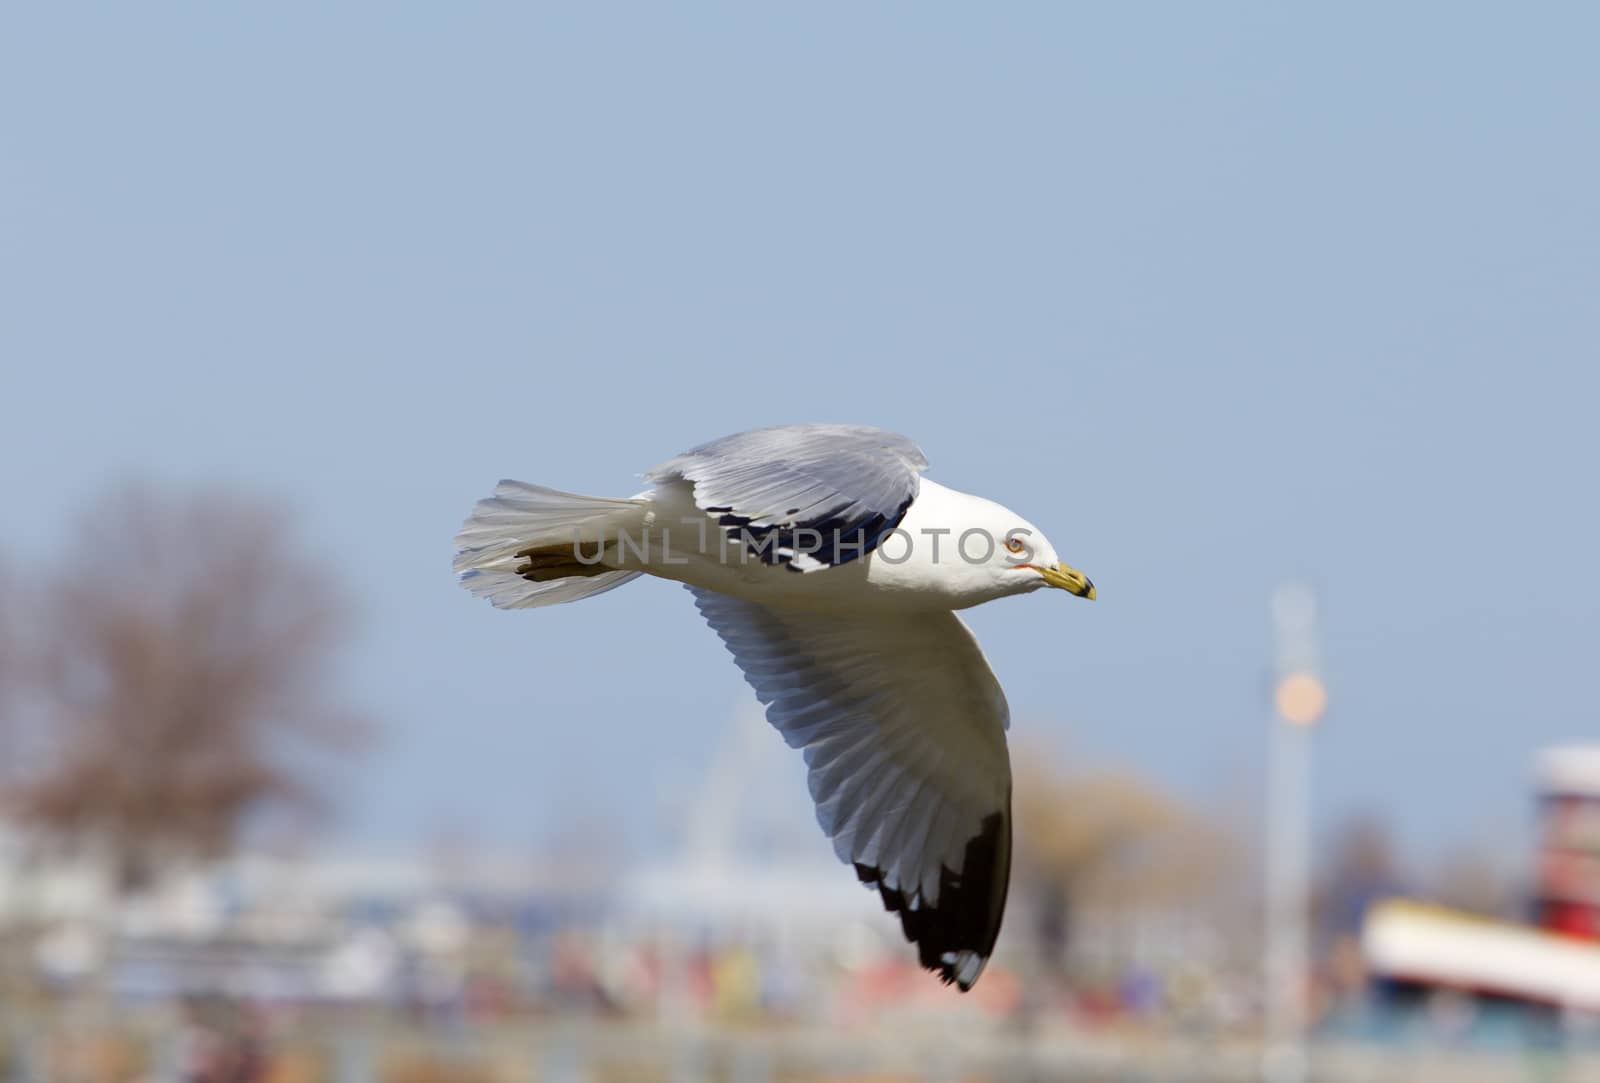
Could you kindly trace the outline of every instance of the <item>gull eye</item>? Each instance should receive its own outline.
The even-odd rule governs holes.
[[[1007,540],[1004,547],[1010,552],[1014,554],[1021,554],[1025,548],[1025,544],[1018,538],[1014,537]]]

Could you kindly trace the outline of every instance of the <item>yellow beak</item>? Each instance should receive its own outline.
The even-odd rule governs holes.
[[[1048,585],[1065,590],[1071,594],[1091,600],[1096,598],[1096,588],[1088,577],[1062,562],[1053,567],[1035,567]]]

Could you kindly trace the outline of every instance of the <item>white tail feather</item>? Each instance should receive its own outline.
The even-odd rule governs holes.
[[[480,501],[457,535],[454,568],[463,586],[500,608],[527,608],[570,602],[611,590],[636,577],[640,573],[621,571],[535,582],[524,580],[515,570],[521,559],[517,553],[530,547],[594,540],[624,524],[641,512],[641,502],[582,496],[511,480],[502,480],[490,498]]]
[[[460,582],[476,596],[486,598],[497,608],[532,608],[575,601],[614,589],[643,573],[632,571],[615,571],[589,577],[571,577],[541,583],[526,581],[512,570],[469,570],[458,575]]]

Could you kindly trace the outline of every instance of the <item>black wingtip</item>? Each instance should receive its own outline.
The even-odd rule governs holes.
[[[919,964],[937,975],[943,984],[956,986],[963,993],[971,990],[986,967],[999,932],[1008,889],[1011,849],[1010,819],[1008,810],[983,818],[979,833],[967,842],[959,873],[942,867],[937,904],[927,905],[916,888],[909,893],[885,883],[882,870],[858,862],[852,864],[860,881],[877,889],[887,910],[898,914],[907,940],[917,945]]]

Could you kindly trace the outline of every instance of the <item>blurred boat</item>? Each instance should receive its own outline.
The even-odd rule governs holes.
[[[1600,1013],[1600,945],[1531,926],[1485,919],[1440,907],[1403,900],[1387,900],[1369,909],[1362,932],[1363,953],[1372,976],[1400,984],[1428,986]]]

